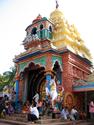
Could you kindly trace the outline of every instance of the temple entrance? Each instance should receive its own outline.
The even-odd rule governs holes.
[[[38,65],[33,65],[33,66],[30,70],[29,68],[28,75],[28,81],[27,85],[28,83],[27,88],[27,100],[29,100],[31,102],[33,98],[34,95],[38,92],[40,96],[40,98],[43,98],[45,95],[45,83],[46,79],[45,72],[45,68]]]
[[[38,92],[41,99],[45,99],[46,93],[46,88],[45,90],[46,86],[46,77],[47,73],[46,75],[45,67],[42,66],[38,64],[36,64],[32,62],[28,65],[29,66],[25,68],[23,73],[24,75],[24,87],[23,91],[24,95],[23,94],[24,98],[23,96],[24,99],[25,97],[24,102],[27,100],[29,100],[29,102],[32,102],[32,100],[35,94]],[[52,76],[55,75],[56,77],[57,82],[58,80],[58,84],[61,84],[62,82],[62,74],[59,63],[58,62],[57,60],[54,65],[53,70],[50,72]]]
[[[25,67],[24,71],[20,73],[20,77],[22,81],[23,79],[23,90],[22,94],[23,100],[22,98],[24,104],[25,103],[27,99],[31,104],[34,95],[38,92],[40,97],[41,98],[45,97],[46,94],[45,89],[46,78],[46,74],[45,67],[42,66],[38,64],[36,64],[32,62],[26,67]]]

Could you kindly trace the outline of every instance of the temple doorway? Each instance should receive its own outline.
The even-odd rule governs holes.
[[[33,97],[38,91],[40,98],[43,98],[45,95],[45,83],[46,79],[45,72],[45,68],[43,67],[39,67],[37,68],[31,69],[28,74],[28,81],[27,96],[27,100],[29,100],[31,102],[33,98]]]
[[[21,87],[22,93],[22,99],[24,104],[27,100],[31,103],[34,96],[38,91],[40,98],[43,98],[45,95],[46,94],[45,89],[46,78],[46,74],[45,67],[38,64],[36,64],[33,62],[32,62],[28,65],[26,66],[28,67],[25,67],[24,71],[20,73],[20,77],[22,78],[23,82],[23,90]]]
[[[38,65],[40,64],[36,64],[32,62],[28,65],[29,66],[25,68],[23,73],[24,75],[24,79],[23,94],[23,101],[24,103],[27,99],[29,102],[32,102],[32,100],[35,94],[38,92],[41,99],[45,99],[46,97],[46,79],[47,73],[44,66]],[[62,84],[62,72],[59,64],[57,60],[54,64],[52,71],[50,71],[50,75],[52,76],[56,76],[56,77],[57,84]]]

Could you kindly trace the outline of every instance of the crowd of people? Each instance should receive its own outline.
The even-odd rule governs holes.
[[[44,115],[52,116],[52,118],[60,118],[66,120],[78,120],[80,118],[81,114],[81,113],[78,112],[75,106],[74,106],[70,109],[65,105],[63,104],[63,100],[57,92],[56,85],[54,77],[53,77],[50,82],[49,85],[50,85],[50,89],[46,88],[46,93],[47,91],[45,99],[41,98],[41,97],[38,92],[38,90],[34,96],[33,96],[31,104],[28,100],[23,104],[18,100],[17,102],[16,97],[16,93],[14,90],[12,93],[11,98],[6,95],[5,94],[1,101],[0,102],[0,115],[7,116],[5,115],[10,115],[10,116],[15,113],[23,113],[27,114],[28,118],[27,116],[28,121],[36,122],[36,120],[40,119],[38,118],[42,118],[40,117]],[[92,101],[91,101],[89,106],[89,110],[91,118],[94,118],[94,102]]]
[[[22,104],[21,102],[17,101],[16,103],[13,97],[13,100],[9,100],[9,98],[5,95],[0,102],[0,114],[4,113],[3,114],[4,116],[8,115],[10,116],[15,113],[23,113],[27,114],[28,118],[28,121],[37,122],[35,121],[39,119],[40,118],[42,117],[40,116],[46,115],[51,116],[53,118],[60,118],[66,120],[78,120],[80,117],[80,115],[75,106],[74,105],[70,111],[68,108],[68,107],[63,105],[63,101],[59,95],[58,94],[57,99],[54,100],[54,106],[53,106],[51,97],[49,95],[48,98],[46,98],[42,100],[37,92],[33,98],[32,103],[30,103],[27,99],[26,103]],[[92,116],[93,117],[94,117],[94,113],[93,111],[94,107],[94,103],[92,101],[90,104],[90,108],[93,108],[89,110]]]
[[[5,96],[1,99],[3,100],[0,100],[0,116],[5,117],[3,116],[10,115],[11,115],[15,112],[16,108],[16,102],[15,101],[16,97],[16,93],[13,93],[13,97],[10,99],[7,95],[3,95]]]
[[[75,107],[75,105],[70,111],[67,106],[63,106],[62,103],[62,101],[59,95],[55,101],[54,99],[54,108],[52,102],[50,95],[48,98],[49,99],[43,100],[39,98],[36,103],[36,99],[34,95],[34,100],[32,100],[32,104],[31,104],[27,101],[24,106],[22,111],[23,113],[27,113],[28,115],[28,121],[36,122],[36,119],[37,121],[40,117],[41,119],[41,116],[46,115],[51,116],[53,118],[60,118],[66,120],[78,120],[79,118],[79,114]]]

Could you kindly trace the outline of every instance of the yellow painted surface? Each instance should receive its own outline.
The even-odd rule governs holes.
[[[80,34],[77,29],[74,25],[69,25],[68,21],[65,20],[64,15],[57,7],[50,15],[50,19],[53,24],[54,24],[53,37],[52,41],[53,45],[57,47],[57,48],[61,48],[59,47],[63,48],[65,45],[66,47],[70,46],[70,48],[74,49],[74,51],[77,55],[77,53],[81,55],[90,60],[91,60],[91,55],[89,51],[85,45],[84,46],[84,42],[80,36]]]

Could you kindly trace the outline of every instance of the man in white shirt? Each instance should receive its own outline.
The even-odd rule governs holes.
[[[39,119],[39,112],[37,108],[35,103],[33,103],[30,107],[30,111],[28,115],[28,121],[30,121],[34,122]]]
[[[71,110],[70,115],[70,119],[72,120],[76,120],[80,117],[79,116],[78,112],[75,108],[74,106]]]
[[[62,109],[61,114],[61,118],[64,118],[62,119],[67,120],[69,116],[69,112],[67,107],[64,107],[64,109]]]

